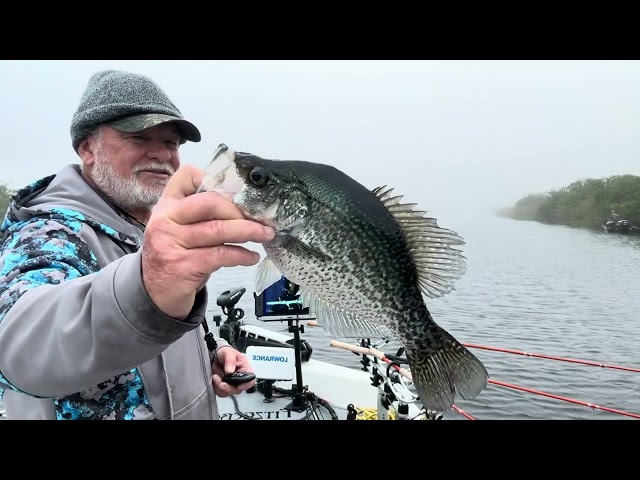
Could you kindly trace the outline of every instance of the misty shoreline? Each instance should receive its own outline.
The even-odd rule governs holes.
[[[640,225],[640,176],[629,175],[615,175],[599,179],[585,179],[574,182],[567,186],[544,193],[534,193],[524,196],[513,205],[497,209],[494,214],[500,217],[523,221],[533,221],[546,224],[593,229],[601,229],[604,221],[615,211],[621,218],[629,220],[633,225]]]

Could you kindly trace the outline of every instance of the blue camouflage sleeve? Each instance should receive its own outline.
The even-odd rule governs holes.
[[[78,236],[83,223],[74,219],[67,220],[44,218],[39,218],[13,226],[11,231],[5,233],[0,258],[0,323],[14,303],[27,291],[43,284],[56,284],[96,272],[100,268],[97,259],[86,243]]]
[[[5,231],[0,254],[0,324],[11,308],[24,293],[41,285],[56,284],[93,273],[100,268],[95,256],[88,246],[78,235],[83,223],[74,219],[67,220],[46,218],[37,218],[11,226],[9,230]],[[4,394],[4,387],[9,386],[14,389],[20,391],[5,378],[0,370],[0,401]]]

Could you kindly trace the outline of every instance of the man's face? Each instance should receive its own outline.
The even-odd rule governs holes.
[[[92,181],[109,196],[115,203],[128,210],[149,209],[158,202],[169,179],[180,165],[179,146],[180,137],[177,128],[171,124],[163,124],[138,132],[123,132],[107,126],[102,126],[96,136],[92,136],[88,141],[87,154],[82,157]]]

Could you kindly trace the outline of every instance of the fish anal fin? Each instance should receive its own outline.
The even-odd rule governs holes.
[[[315,295],[306,291],[301,288],[300,299],[304,305],[309,307],[311,312],[316,318],[317,324],[323,328],[326,332],[335,337],[352,338],[394,338],[399,336],[388,327],[366,319],[364,319],[355,314],[327,302]]]

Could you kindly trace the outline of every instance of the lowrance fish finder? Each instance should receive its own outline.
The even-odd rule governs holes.
[[[317,318],[313,315],[311,315],[309,307],[303,305],[299,298],[299,286],[282,276],[278,281],[268,287],[260,295],[255,295],[255,311],[256,319],[262,321],[304,320],[309,320]]]
[[[299,286],[282,276],[281,278],[258,295],[254,291],[256,319],[264,322],[275,321],[287,321],[289,332],[294,334],[293,342],[294,350],[296,383],[292,385],[293,401],[284,408],[300,412],[305,411],[308,407],[308,401],[304,393],[304,387],[302,379],[302,341],[299,334],[304,332],[304,326],[299,324],[299,320],[309,320],[316,319],[315,315],[311,315],[309,306],[304,306],[300,299]],[[251,361],[256,363],[255,370],[268,379],[287,378],[293,374],[285,367],[283,372],[278,372],[271,366],[264,367],[261,362],[270,362],[287,360],[285,354],[291,354],[281,349],[271,352],[263,348],[261,352],[251,350]],[[254,355],[254,353],[262,353],[262,355]],[[287,362],[282,362],[286,365],[291,365]]]

